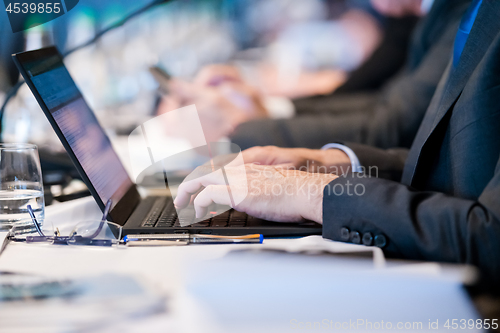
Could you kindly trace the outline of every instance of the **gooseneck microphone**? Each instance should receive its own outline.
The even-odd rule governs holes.
[[[150,9],[157,6],[173,1],[174,0],[156,0],[149,3],[135,11],[126,16],[122,19],[114,23],[108,27],[95,34],[93,38],[67,51],[63,54],[63,58],[79,50],[91,45],[95,43],[104,35],[110,31],[120,27],[133,18],[139,16]],[[21,78],[9,91],[6,96],[1,108],[0,109],[0,136],[2,133],[2,121],[5,109],[10,99],[15,96],[20,87],[26,82]]]

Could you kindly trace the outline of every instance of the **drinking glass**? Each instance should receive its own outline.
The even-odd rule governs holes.
[[[44,217],[44,195],[41,169],[37,146],[32,144],[20,143],[6,143],[0,145],[0,229],[8,229],[17,222],[22,223],[26,223],[26,217],[28,213],[27,206],[30,204],[36,217],[40,223],[43,223]]]

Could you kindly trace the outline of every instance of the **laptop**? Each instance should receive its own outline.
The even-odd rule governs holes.
[[[232,209],[223,213],[183,228],[178,218],[190,218],[177,216],[171,196],[152,196],[140,197],[137,186],[132,181],[114,150],[108,137],[99,123],[94,113],[87,104],[65,66],[61,55],[55,47],[14,54],[13,59],[40,106],[73,162],[76,168],[102,211],[109,199],[113,200],[109,215],[111,220],[123,227],[123,234],[165,234],[188,233],[224,235],[241,235],[259,233],[265,236],[302,236],[322,233],[321,225],[311,221],[300,223],[281,223],[262,220]]]

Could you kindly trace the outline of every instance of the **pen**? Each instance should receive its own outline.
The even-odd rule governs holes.
[[[35,227],[38,233],[42,236],[44,236],[43,232],[42,231],[34,213],[32,209],[31,205],[27,205],[27,209],[30,216],[31,217]]]
[[[208,235],[206,234],[138,234],[136,235],[128,235],[124,237],[124,241],[127,245],[134,246],[143,246],[176,245],[199,244],[261,244],[263,241],[263,234],[256,234],[237,236]]]
[[[143,240],[128,240],[124,243],[128,246],[133,247],[139,247],[146,246],[144,247],[155,246],[175,246],[186,245],[190,244],[188,240],[159,240],[149,239],[145,239]]]
[[[193,234],[190,238],[190,243],[195,244],[203,244],[207,243],[216,244],[226,244],[241,243],[245,244],[250,243],[257,243],[261,244],[263,241],[263,234],[256,234],[240,236],[225,236],[213,235],[197,234]]]

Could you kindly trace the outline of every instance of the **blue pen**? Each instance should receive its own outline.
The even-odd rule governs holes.
[[[32,219],[34,224],[37,231],[40,235],[41,236],[45,236],[40,227],[38,223],[35,215],[32,209],[31,205],[27,205],[28,212],[30,215]]]

